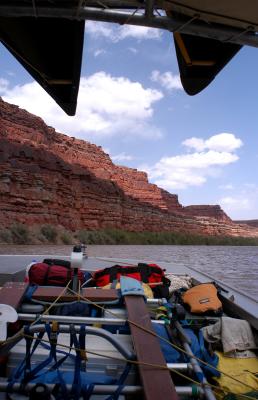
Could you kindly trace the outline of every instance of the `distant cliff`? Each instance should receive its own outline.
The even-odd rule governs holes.
[[[234,221],[235,224],[239,224],[242,225],[242,224],[257,228],[258,228],[258,219],[256,220],[242,220]]]
[[[258,237],[258,229],[233,223],[219,206],[203,205],[183,207],[179,202],[177,195],[171,194],[155,185],[148,182],[147,174],[138,170],[114,165],[109,156],[99,146],[58,133],[53,128],[46,125],[42,119],[0,99],[0,222],[5,228],[16,221],[30,225],[38,225],[48,223],[62,226],[70,230],[83,229],[97,230],[110,227],[133,231],[166,231],[185,232],[212,235]]]

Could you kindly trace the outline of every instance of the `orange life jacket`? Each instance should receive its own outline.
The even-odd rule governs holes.
[[[222,304],[217,295],[217,289],[214,284],[210,283],[203,283],[205,284],[200,284],[193,287],[186,291],[182,296],[183,302],[189,306],[192,313],[200,314],[205,313],[209,311],[220,312],[222,309]]]

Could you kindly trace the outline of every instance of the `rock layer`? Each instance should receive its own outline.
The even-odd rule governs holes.
[[[242,225],[245,224],[243,225],[247,225],[258,228],[258,220],[237,220],[239,221],[234,221],[234,223]]]
[[[100,147],[85,141],[69,137],[46,125],[42,119],[0,99],[0,205],[1,209],[0,220],[1,225],[6,227],[16,222],[32,225],[48,223],[63,226],[69,230],[83,229],[102,229],[108,227],[118,228],[131,231],[176,231],[212,235],[258,237],[258,230],[247,226],[234,224],[219,206],[192,206],[184,207],[179,203],[177,195],[169,193],[153,184],[150,184],[146,173],[135,169],[114,165],[108,155]]]

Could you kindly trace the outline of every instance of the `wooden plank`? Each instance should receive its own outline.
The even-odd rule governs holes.
[[[116,289],[100,289],[90,288],[86,288],[82,290],[82,295],[92,301],[113,301],[118,300],[119,297]]]
[[[28,286],[28,284],[23,282],[6,282],[0,291],[0,303],[2,304],[6,304],[11,306],[17,310]]]
[[[118,299],[118,294],[116,289],[106,289],[84,288],[80,294],[91,301],[113,301]],[[32,297],[36,300],[41,300],[45,301],[52,302],[61,294],[64,288],[62,287],[38,287],[34,293]],[[74,294],[68,292],[63,294],[60,299],[61,302],[75,301],[79,297]]]
[[[169,371],[149,366],[139,365],[140,376],[144,391],[144,396],[145,400],[169,399],[174,400],[178,399],[178,397]],[[129,322],[132,337],[138,361],[141,362],[161,365],[166,367],[166,362],[162,353],[158,339],[151,334],[141,329]],[[132,321],[146,329],[153,331],[150,317],[146,305],[142,296],[128,296],[130,295],[124,297],[128,315],[128,319]]]
[[[35,300],[40,300],[49,302],[53,302],[62,292],[65,289],[62,287],[38,287],[33,294],[32,298]],[[60,301],[73,301],[75,297],[75,296],[67,294],[66,295],[65,293],[61,296]]]

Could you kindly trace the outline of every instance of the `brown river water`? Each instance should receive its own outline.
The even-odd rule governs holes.
[[[221,280],[230,285],[240,289],[247,294],[258,300],[258,247],[254,246],[191,246],[143,245],[88,245],[87,252],[89,257],[99,257],[116,258],[135,259],[140,261],[167,262],[171,265],[166,271],[173,272],[173,265],[183,265],[196,268],[213,276],[217,279]],[[26,246],[0,245],[0,254],[11,254],[15,255],[20,254],[43,254],[70,255],[72,246],[62,246],[58,245],[54,246]]]

